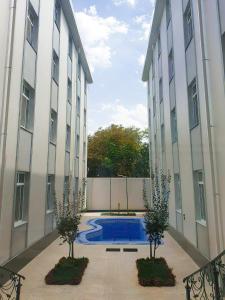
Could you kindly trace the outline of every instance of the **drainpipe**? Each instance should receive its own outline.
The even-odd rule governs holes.
[[[0,176],[0,220],[1,218],[2,199],[3,195],[3,186],[5,169],[6,145],[7,134],[8,120],[9,102],[10,94],[11,79],[12,69],[12,63],[14,40],[15,25],[16,9],[17,0],[11,0],[9,9],[10,11],[9,15],[8,30],[7,44],[6,59],[5,70],[4,81],[3,96],[2,101],[3,101],[2,105],[2,109],[0,119]]]
[[[209,60],[206,53],[204,37],[204,27],[205,23],[203,19],[203,11],[202,11],[204,3],[202,5],[202,0],[198,0],[199,4],[199,17],[200,25],[202,50],[203,64],[204,80],[206,100],[207,117],[208,129],[209,141],[210,155],[211,163],[211,167],[213,186],[213,193],[215,198],[214,201],[216,215],[215,218],[216,232],[215,232],[217,240],[217,251],[220,252],[223,250],[224,241],[222,232],[220,224],[222,224],[221,207],[221,202],[218,185],[217,162],[216,152],[215,145],[215,131],[213,113],[212,106],[212,102],[210,99],[210,91],[208,83],[208,78],[210,77],[209,72]]]

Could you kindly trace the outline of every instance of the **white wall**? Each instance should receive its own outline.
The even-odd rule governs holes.
[[[126,182],[126,178],[87,178],[87,209],[96,211],[101,210],[110,210],[110,200],[111,202],[111,210],[118,210],[118,206],[122,210],[127,210]],[[146,183],[146,191],[150,198],[150,189],[149,191],[150,184],[150,180],[147,178],[127,178],[128,204],[128,210],[144,210],[143,193],[143,181],[147,182]],[[110,194],[110,180],[111,182],[111,197]]]

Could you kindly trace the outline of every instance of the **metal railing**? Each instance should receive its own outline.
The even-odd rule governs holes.
[[[210,262],[195,272],[188,276],[183,279],[184,284],[186,289],[186,299],[189,300],[195,299],[204,300],[220,300],[225,299],[225,249],[223,252]]]
[[[0,265],[0,300],[10,299],[11,300],[20,300],[20,295],[22,284],[22,280],[25,280],[25,277],[10,270],[4,267],[1,267]]]

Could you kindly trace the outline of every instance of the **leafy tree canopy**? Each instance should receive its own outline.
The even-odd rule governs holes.
[[[88,177],[94,177],[98,176],[103,177],[115,177],[123,175],[129,177],[149,177],[149,149],[147,141],[147,130],[143,131],[137,128],[131,127],[125,128],[125,127],[112,124],[112,125],[104,129],[101,128],[96,132],[88,137]]]

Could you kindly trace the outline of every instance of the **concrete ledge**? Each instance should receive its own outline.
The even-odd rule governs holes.
[[[193,245],[179,232],[171,226],[170,226],[168,230],[168,232],[177,242],[189,255],[195,262],[199,267],[201,267],[208,263],[209,261],[206,257],[202,255],[198,249]]]
[[[47,235],[40,240],[33,244],[33,245],[26,249],[20,254],[14,258],[12,259],[4,265],[3,266],[8,269],[12,271],[17,273],[23,268],[40,253],[47,247],[55,240],[58,238],[58,233],[55,229],[53,232]]]

